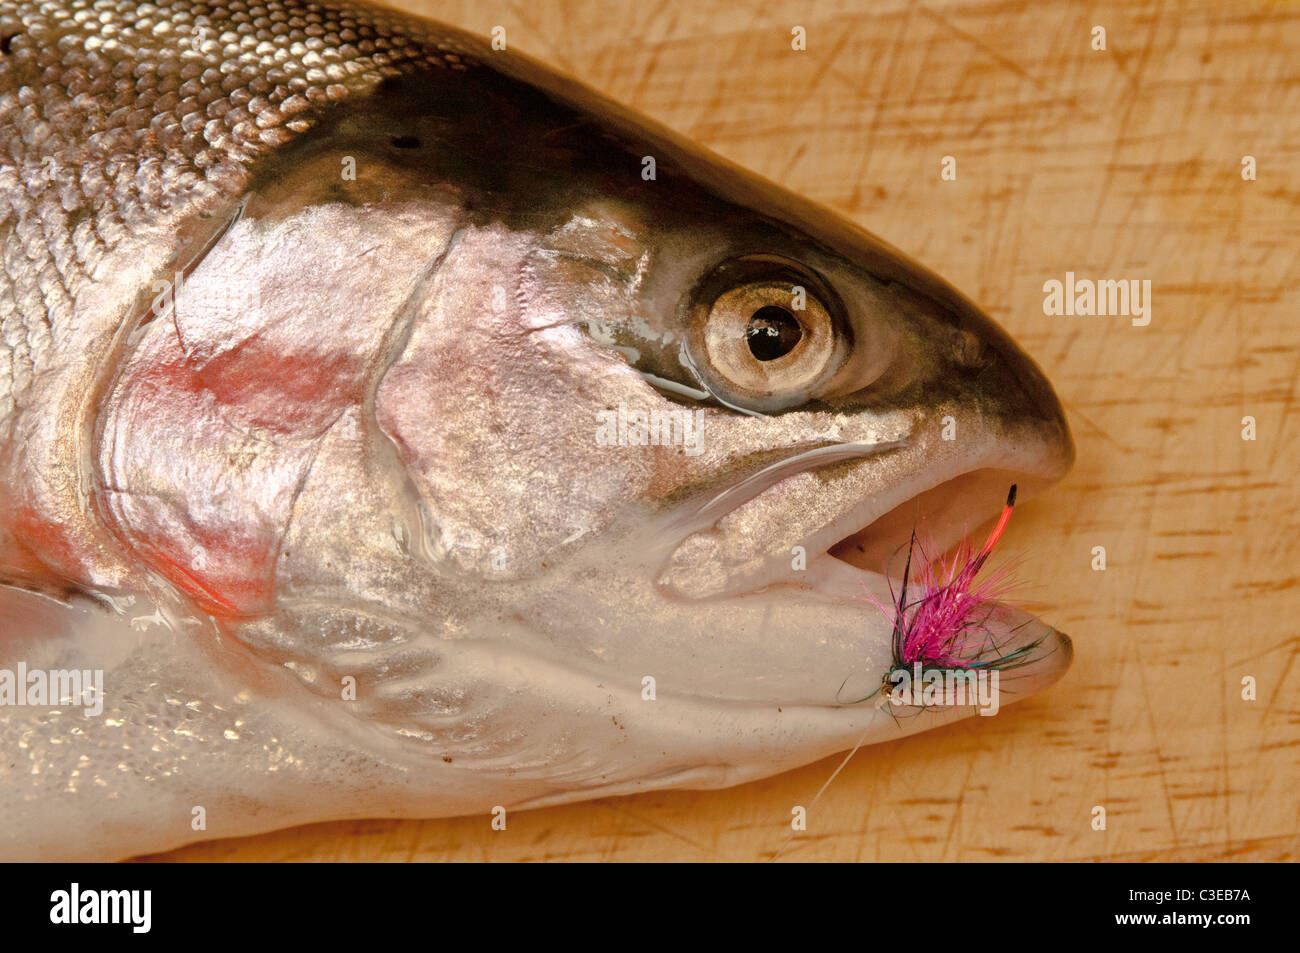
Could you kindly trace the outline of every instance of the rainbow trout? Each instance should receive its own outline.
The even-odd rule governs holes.
[[[914,526],[937,555],[998,510],[1012,482],[1028,498],[1065,474],[1074,454],[1061,406],[1040,371],[986,315],[941,280],[877,238],[489,40],[377,7],[289,0],[3,0],[0,24],[0,857],[111,858],[324,819],[482,814],[662,788],[730,786],[981,711],[975,704],[897,704],[871,689],[899,668],[900,572]],[[1016,698],[1057,680],[1071,660],[1068,639],[1018,609],[990,603],[977,621],[998,652],[1019,652]]]

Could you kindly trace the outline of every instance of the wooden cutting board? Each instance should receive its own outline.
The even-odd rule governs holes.
[[[1063,398],[1078,444],[1078,465],[1060,488],[1018,511],[1002,550],[1021,557],[1043,617],[1075,637],[1076,662],[1063,683],[1002,713],[861,751],[817,804],[783,858],[856,860],[1113,859],[1289,859],[1300,851],[1300,493],[1300,403],[1300,6],[1262,2],[1070,3],[1047,0],[884,2],[833,0],[749,4],[704,0],[649,4],[546,1],[500,4],[406,0],[397,4],[483,34],[502,24],[510,44],[677,128],[720,153],[853,218],[933,267],[984,306],[1039,362]],[[837,763],[835,759],[728,791],[649,794],[511,815],[507,832],[492,832],[488,818],[323,824],[189,847],[165,856],[185,860],[746,860],[770,858],[788,834],[792,805],[807,804]],[[1078,278],[1150,280],[1150,319],[1044,314],[1044,282]],[[807,51],[791,50],[792,27],[806,28]],[[942,156],[956,158],[956,180],[940,179]],[[1242,179],[1245,155],[1255,157],[1257,181]],[[1105,27],[1106,50],[1093,50],[1093,27]],[[1255,418],[1257,439],[1242,439],[1244,416]],[[1255,679],[1255,700],[1242,700],[1245,676]],[[1092,826],[1096,806],[1107,810],[1104,832]],[[1097,547],[1106,547],[1106,570],[1092,568]]]

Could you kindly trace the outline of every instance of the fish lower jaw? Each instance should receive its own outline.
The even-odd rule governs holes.
[[[983,662],[1025,653],[1031,658],[1023,665],[1018,665],[1003,675],[1008,703],[1053,684],[1065,673],[1073,660],[1073,644],[1068,636],[1016,605],[987,598],[980,607],[979,638],[961,644],[967,663],[955,663],[952,667],[959,669],[977,662],[971,655],[979,654]],[[898,580],[862,569],[824,553],[810,562],[804,583],[820,597],[834,604],[859,603],[864,617],[876,616],[876,624],[893,625],[897,617],[896,606],[900,591]],[[867,661],[845,680],[837,699],[842,704],[845,698],[865,699],[876,696],[885,670],[876,659]],[[895,657],[886,668],[891,671],[900,665]],[[927,663],[924,667],[948,668],[944,665],[932,666]]]

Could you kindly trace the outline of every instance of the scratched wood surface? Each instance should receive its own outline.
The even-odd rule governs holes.
[[[1300,853],[1300,494],[1296,491],[1300,436],[1300,6],[1273,2],[1071,3],[1022,0],[737,2],[670,0],[664,4],[404,0],[403,5],[481,33],[505,25],[508,42],[684,132],[718,152],[852,217],[941,272],[985,307],[1040,362],[1065,402],[1078,445],[1078,465],[1058,490],[1025,506],[1010,528],[1004,551],[1022,556],[1043,616],[1076,639],[1076,662],[1064,682],[1004,713],[861,751],[817,805],[783,858],[856,860],[961,859],[1290,859]],[[728,791],[649,794],[511,815],[507,832],[491,832],[487,818],[319,824],[252,838],[202,843],[166,856],[191,860],[748,860],[769,858],[788,834],[791,805],[806,804],[836,764],[836,759]],[[1042,284],[1071,270],[1081,277],[1151,280],[1150,326],[1121,317],[1046,317]],[[957,181],[940,181],[941,156],[957,158]],[[791,51],[792,26],[807,28],[807,52]],[[1242,156],[1256,156],[1258,181],[1242,180]],[[1092,26],[1105,26],[1107,51],[1090,49]],[[1257,679],[1257,701],[1241,699],[1243,676]],[[1106,571],[1091,569],[1093,546],[1106,547]],[[1243,416],[1257,419],[1258,439],[1242,440]],[[1091,810],[1106,807],[1107,830],[1092,830]]]

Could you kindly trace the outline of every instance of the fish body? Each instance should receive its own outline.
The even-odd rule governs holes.
[[[0,2],[0,690],[0,857],[116,857],[327,818],[480,814],[660,788],[728,786],[972,713],[935,708],[901,720],[884,707],[837,702],[850,679],[877,686],[891,666],[890,624],[864,597],[888,599],[887,565],[919,518],[941,548],[996,511],[1011,482],[1028,498],[1065,474],[1074,452],[1060,405],[1040,371],[988,317],[940,279],[872,235],[709,154],[539,64],[459,31],[369,5],[269,2]],[[1048,647],[1017,694],[1051,683],[1070,662],[1068,638],[1001,605],[986,618],[991,632]]]

